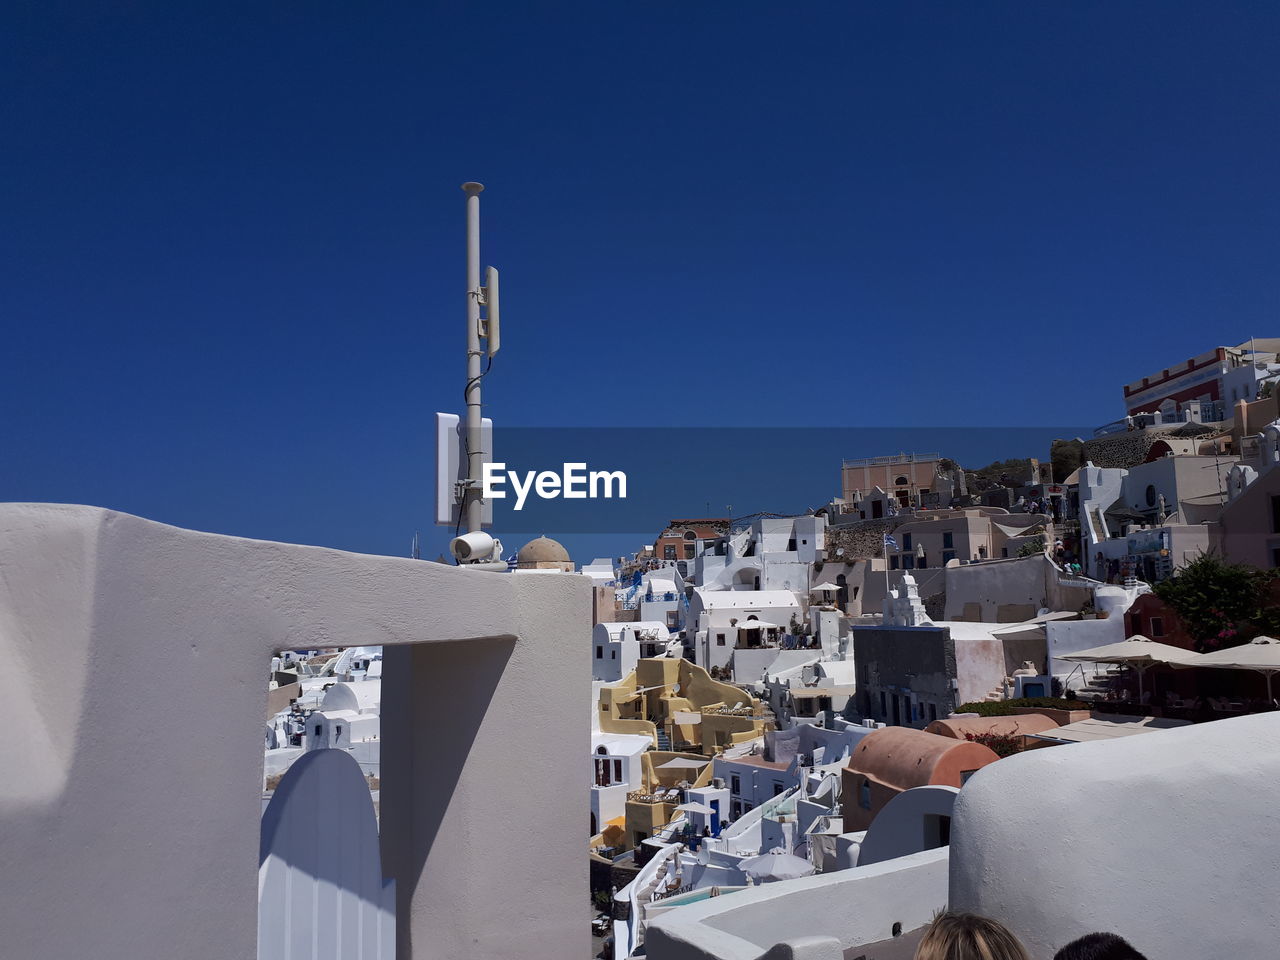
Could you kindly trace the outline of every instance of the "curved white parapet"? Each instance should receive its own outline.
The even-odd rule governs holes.
[[[1031,751],[984,767],[966,784],[955,805],[951,851],[951,908],[991,915],[1008,925],[1038,958],[1046,958],[1072,939],[1097,930],[1118,933],[1149,957],[1271,957],[1280,941],[1280,903],[1275,889],[1280,859],[1280,809],[1274,787],[1280,780],[1280,713],[1268,713],[1183,727],[1126,738]]]
[[[357,762],[342,750],[314,750],[301,757],[282,779],[263,817],[261,828],[257,960],[293,960],[303,948],[309,960],[395,960],[395,885],[382,871],[377,822],[368,786]]]
[[[843,950],[891,938],[894,930],[909,931],[924,925],[947,904],[948,849],[940,848],[881,863],[794,880],[780,881],[681,907],[655,919],[646,927],[646,955],[653,960],[763,960],[763,956],[804,958],[808,960],[840,960]]]

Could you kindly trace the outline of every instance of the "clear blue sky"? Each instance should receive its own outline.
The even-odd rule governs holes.
[[[135,3],[9,3],[0,14],[0,223],[0,499],[89,501],[200,529],[402,554],[414,528],[429,529],[432,411],[460,409],[462,378],[462,180],[484,181],[485,259],[503,269],[504,347],[485,386],[491,416],[515,425],[1023,425],[1105,422],[1121,414],[1120,384],[1220,343],[1279,333],[1280,5],[1195,3],[773,4],[754,3],[410,4]]]

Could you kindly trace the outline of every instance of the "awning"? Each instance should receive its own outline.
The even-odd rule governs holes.
[[[1123,715],[1099,715],[1040,733],[1025,735],[1031,738],[1056,743],[1086,742],[1090,741],[1114,739],[1187,725],[1191,721],[1169,718]]]

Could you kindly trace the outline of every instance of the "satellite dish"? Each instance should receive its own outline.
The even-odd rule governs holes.
[[[681,686],[679,682],[672,684],[672,690],[673,694],[677,694],[680,692]]]
[[[843,556],[846,550],[842,547],[838,547],[836,550],[836,556]]]

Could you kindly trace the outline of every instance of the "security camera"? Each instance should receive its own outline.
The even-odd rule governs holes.
[[[450,543],[450,549],[453,556],[461,563],[481,562],[490,560],[501,555],[501,543],[489,534],[482,532],[472,532],[453,538]]]

